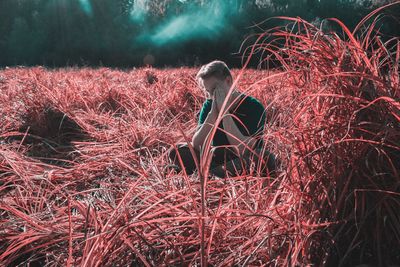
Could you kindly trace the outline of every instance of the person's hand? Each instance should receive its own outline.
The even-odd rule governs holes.
[[[219,112],[219,110],[216,102],[214,98],[212,104],[211,109],[207,116],[208,117],[210,118],[210,122],[212,123],[216,123],[215,122],[218,116]]]
[[[224,102],[227,95],[225,89],[218,85],[217,86],[214,91],[213,96],[214,101],[216,104],[218,110],[221,110],[223,103]]]

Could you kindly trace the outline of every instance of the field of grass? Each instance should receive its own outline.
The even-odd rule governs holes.
[[[24,68],[7,68],[0,71],[0,237],[0,265],[21,266],[29,262],[44,266],[179,266],[183,265],[244,266],[302,266],[306,265],[349,266],[366,263],[375,266],[400,265],[400,133],[399,72],[400,44],[397,37],[383,43],[376,32],[363,28],[362,38],[355,37],[343,24],[344,36],[326,34],[304,21],[292,19],[294,27],[275,29],[260,36],[260,42],[248,46],[246,52],[265,51],[281,62],[282,68],[278,70],[233,70],[240,90],[257,98],[264,104],[267,114],[264,137],[266,147],[277,155],[281,163],[276,177],[263,177],[247,174],[221,179],[200,174],[189,175],[163,169],[168,163],[167,150],[175,143],[192,137],[204,96],[195,81],[196,68],[162,69],[146,68],[127,70],[72,68],[49,70],[42,67]],[[283,47],[262,40],[272,34]]]

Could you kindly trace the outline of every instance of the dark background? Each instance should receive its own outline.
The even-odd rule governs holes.
[[[80,66],[102,66],[124,68],[139,67],[148,64],[159,67],[196,66],[215,59],[225,60],[231,67],[240,67],[242,53],[238,53],[240,46],[247,36],[261,32],[265,29],[284,24],[282,20],[272,19],[263,23],[261,28],[251,26],[273,16],[297,16],[319,25],[324,18],[335,17],[343,21],[349,28],[353,28],[361,18],[377,7],[394,1],[343,0],[228,0],[69,0],[0,0],[0,67],[22,65],[26,66],[41,65],[49,67]],[[398,24],[393,16],[400,13],[399,5],[386,10],[386,17],[379,21],[379,29],[386,34],[398,36]],[[249,45],[254,38],[247,41],[245,45]],[[253,60],[252,67],[256,66],[257,62]]]

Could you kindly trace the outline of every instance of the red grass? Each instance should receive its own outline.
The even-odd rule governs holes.
[[[300,19],[290,19],[293,25],[265,32],[250,49],[269,52],[282,62],[283,69],[279,71],[234,70],[239,88],[261,100],[269,114],[264,139],[267,146],[282,161],[277,178],[246,174],[221,180],[208,176],[204,158],[200,160],[201,173],[188,176],[184,173],[163,172],[167,161],[166,151],[173,143],[191,138],[197,122],[196,117],[204,98],[194,79],[197,69],[136,69],[126,72],[108,69],[79,69],[11,68],[0,71],[0,113],[4,119],[0,129],[0,264],[5,265],[36,261],[42,264],[76,266],[157,265],[253,265],[294,266],[311,264],[332,266],[365,264],[380,265],[400,264],[398,248],[400,244],[399,131],[400,115],[398,70],[400,50],[399,39],[393,39],[383,44],[370,28],[365,29],[364,39],[337,21],[345,31],[345,36],[324,33],[312,25]],[[282,49],[274,42],[279,39],[286,41]],[[272,42],[266,42],[264,38],[269,35],[275,36]]]

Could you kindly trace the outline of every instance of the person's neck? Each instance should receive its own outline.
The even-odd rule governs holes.
[[[243,94],[235,89],[234,89],[232,93],[232,95],[233,99],[237,100],[240,99],[240,98]]]
[[[234,90],[232,93],[232,96],[233,102],[230,109],[231,112],[235,110],[236,110],[236,109],[240,103],[241,98],[243,94],[235,89]]]

